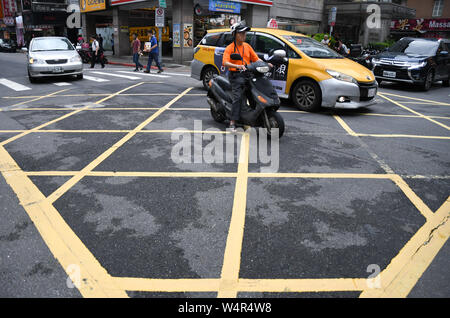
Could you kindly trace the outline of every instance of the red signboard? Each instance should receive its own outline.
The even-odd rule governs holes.
[[[395,30],[416,31],[420,32],[437,31],[450,31],[450,18],[445,19],[411,19],[391,20],[391,30]]]
[[[4,17],[14,17],[14,13],[17,12],[16,0],[2,0],[3,14]]]

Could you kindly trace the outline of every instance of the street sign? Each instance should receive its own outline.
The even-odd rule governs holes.
[[[167,0],[159,0],[159,7],[162,8],[167,8],[166,1]]]
[[[332,7],[330,10],[328,18],[328,25],[333,26],[335,25],[336,19],[337,9],[336,7]]]
[[[164,27],[164,9],[162,8],[156,8],[155,11],[155,26],[158,27]]]
[[[273,19],[273,18],[269,20],[267,24],[267,27],[270,28],[278,28],[278,24],[276,20],[277,19]]]

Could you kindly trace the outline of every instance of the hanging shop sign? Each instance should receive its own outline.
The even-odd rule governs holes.
[[[209,11],[226,12],[231,13],[235,13],[239,14],[241,9],[241,4],[239,3],[227,1],[209,0]]]
[[[238,2],[251,4],[256,5],[273,6],[273,1],[265,0],[235,0],[232,2]]]
[[[445,18],[441,19],[409,19],[391,20],[391,30],[402,31],[416,31],[420,32],[435,31],[450,31],[450,18]]]
[[[111,5],[117,5],[128,4],[138,2],[147,1],[145,0],[111,0]]]
[[[80,11],[84,13],[85,12],[89,12],[101,10],[105,10],[106,8],[106,1],[104,0],[80,0]]]

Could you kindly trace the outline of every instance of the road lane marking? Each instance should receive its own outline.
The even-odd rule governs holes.
[[[22,137],[34,132],[38,132],[40,129],[67,118],[91,107],[90,105],[85,107],[81,108],[69,113],[50,121],[27,131],[21,133],[1,142],[0,141],[0,146],[3,146]],[[94,103],[95,104],[99,104],[104,101],[109,99],[127,90],[135,87],[144,83],[137,83],[110,95]],[[37,99],[43,98],[46,97],[44,96]],[[56,94],[57,92],[53,93],[51,94]]]
[[[450,130],[450,127],[447,126],[435,120],[434,120],[428,116],[424,115],[405,106],[385,96],[382,95],[384,94],[379,93],[379,96],[385,99],[402,108],[421,117],[438,125],[448,130]]]
[[[36,98],[33,98],[33,99],[21,102],[15,104],[7,107],[4,108],[6,109],[11,108],[25,104],[40,100],[51,97],[55,95],[68,90],[69,89],[64,89],[46,95],[40,96]]]
[[[92,73],[102,75],[111,76],[116,77],[129,79],[134,80],[138,80],[142,79],[141,77],[133,76],[122,75],[113,73],[109,73],[96,71],[94,71],[90,73]]]
[[[5,86],[16,91],[20,91],[31,90],[31,88],[13,81],[4,78],[0,78],[0,84]]]
[[[60,86],[69,86],[73,84],[66,82],[56,82],[52,84],[55,84],[53,85]]]
[[[82,77],[87,80],[98,82],[107,82],[110,80],[101,78],[85,75]],[[76,95],[79,96],[83,96],[82,94],[80,95]]]
[[[49,202],[53,203],[65,193],[73,186],[81,180],[86,174],[90,172],[101,163],[105,160],[113,153],[128,141],[151,122],[167,109],[174,103],[184,96],[188,92],[194,87],[190,87],[173,99],[162,108],[158,110],[148,118],[140,124],[133,130],[123,137],[121,139],[108,149],[82,169],[78,174],[74,176],[65,183],[51,194],[47,199]],[[109,98],[111,98],[114,96],[111,96],[99,101],[99,103]],[[115,95],[121,94],[118,91]]]
[[[433,104],[441,105],[450,106],[450,104],[449,103],[445,103],[431,100],[424,99],[411,97],[407,96],[404,96],[390,93],[380,92],[378,93],[380,94],[397,97],[402,98],[419,101],[432,103]]]
[[[145,73],[142,72],[137,74],[141,75],[155,77],[165,78],[169,78],[171,76],[161,75],[159,74]],[[135,74],[138,72],[126,71],[119,71],[117,72],[124,73]]]
[[[221,274],[221,279],[217,298],[237,298],[239,274],[241,262],[241,257],[244,232],[246,209],[248,173],[250,134],[244,133],[242,136],[240,148],[238,169],[235,188],[232,212],[225,249]]]
[[[414,235],[395,257],[391,261],[389,265],[379,275],[382,289],[371,289],[367,288],[361,293],[360,297],[390,297],[406,297],[417,283],[420,278],[448,239],[450,235],[450,196],[444,203],[434,214]]]
[[[22,206],[30,218],[51,252],[58,261],[69,276],[74,275],[71,271],[71,266],[77,266],[79,270],[80,285],[76,286],[83,297],[127,297],[126,292],[115,285],[111,277],[81,241],[67,224],[55,208],[45,200],[45,197],[27,176],[23,172],[3,146],[0,146],[0,172],[17,196]]]

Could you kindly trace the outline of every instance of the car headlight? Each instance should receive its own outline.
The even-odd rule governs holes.
[[[38,59],[31,57],[29,59],[29,63],[32,64],[43,64],[45,63],[44,60]]]
[[[358,84],[356,80],[352,77],[348,75],[332,70],[326,70],[327,73],[334,78],[338,80],[339,80],[351,83]]]
[[[376,65],[380,64],[380,59],[376,58],[372,58],[371,63],[372,61],[372,64]]]
[[[81,62],[81,57],[78,55],[73,56],[69,61],[72,62]]]
[[[424,67],[427,63],[427,61],[420,61],[422,62],[408,63],[408,67],[409,69],[418,68]]]
[[[256,67],[256,70],[261,73],[265,73],[269,72],[269,68],[268,66],[265,66],[261,67]]]

